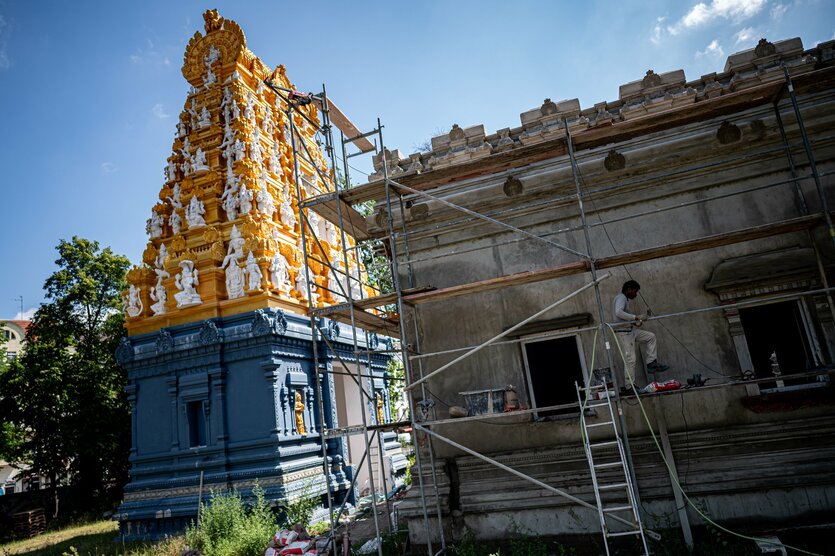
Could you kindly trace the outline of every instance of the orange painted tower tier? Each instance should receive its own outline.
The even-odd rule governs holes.
[[[146,225],[149,241],[141,264],[128,272],[127,327],[131,336],[185,323],[237,314],[261,308],[278,308],[299,314],[308,313],[308,294],[313,298],[313,307],[323,307],[340,301],[332,286],[335,279],[347,284],[349,276],[358,276],[362,268],[356,259],[353,239],[347,236],[348,270],[344,270],[341,233],[330,223],[311,212],[307,214],[309,271],[304,270],[297,191],[305,199],[333,190],[333,175],[316,140],[320,118],[315,103],[297,104],[289,111],[287,91],[295,89],[281,64],[273,70],[247,49],[245,36],[237,23],[220,17],[215,10],[205,12],[205,35],[197,31],[187,46],[182,71],[191,88],[178,121],[172,151],[164,171],[164,183]],[[317,261],[338,261],[337,274],[325,264]],[[297,153],[306,153],[294,160],[292,143],[295,138]],[[296,162],[300,184],[296,184]]]

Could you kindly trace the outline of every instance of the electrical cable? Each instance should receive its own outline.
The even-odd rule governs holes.
[[[749,536],[733,531],[719,524],[713,520],[701,510],[697,504],[691,500],[689,496],[683,488],[666,457],[660,444],[641,400],[641,396],[635,388],[635,384],[629,373],[624,373],[628,379],[635,394],[637,401],[647,425],[651,436],[668,471],[671,480],[686,501],[694,510],[704,520],[718,529],[736,537],[761,543],[793,550],[800,553],[812,556],[823,556],[823,555],[779,542],[767,539]],[[614,336],[615,344],[625,365],[626,359],[616,335],[611,325],[607,324]]]

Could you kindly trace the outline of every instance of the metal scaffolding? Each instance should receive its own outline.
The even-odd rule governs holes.
[[[595,148],[603,139],[597,138],[578,145],[565,119],[564,153],[570,168],[572,193],[535,202],[524,207],[574,204],[579,224],[539,234],[507,222],[519,212],[518,207],[482,212],[451,202],[443,196],[391,179],[380,120],[371,131],[361,133],[335,108],[324,90],[315,96],[323,119],[319,124],[298,109],[285,90],[266,82],[283,100],[290,129],[296,189],[317,382],[324,473],[329,474],[326,439],[351,434],[363,434],[366,451],[358,465],[366,465],[375,439],[379,456],[380,486],[370,472],[374,508],[378,486],[387,492],[382,431],[408,426],[412,427],[422,519],[429,556],[445,553],[447,547],[433,440],[443,442],[577,504],[596,509],[595,505],[510,467],[433,430],[434,425],[499,419],[554,409],[579,408],[577,403],[453,419],[422,419],[419,404],[431,404],[434,396],[427,387],[428,380],[484,349],[521,341],[505,338],[554,307],[587,290],[593,290],[598,324],[563,332],[553,331],[543,338],[594,331],[602,338],[609,368],[616,368],[599,283],[609,276],[599,272],[609,268],[804,230],[814,250],[822,288],[790,295],[825,295],[834,320],[835,313],[830,286],[812,230],[824,223],[835,242],[835,233],[819,173],[789,71],[784,68],[784,80],[708,101],[700,114],[680,117],[669,127],[692,121],[715,119],[722,111],[717,99],[743,110],[772,103],[782,144],[630,180],[596,184],[595,190],[585,186],[577,159],[576,148]],[[409,323],[402,317],[409,306],[587,272],[591,276],[586,284],[481,344],[428,353],[421,350],[417,311]],[[594,228],[690,206],[699,205],[787,185],[793,186],[798,212],[794,217],[704,237],[597,258],[589,232]],[[414,263],[474,251],[481,247],[448,250],[426,257],[411,258],[408,239],[415,233],[432,232],[467,221],[480,221],[504,230],[498,246],[530,240],[575,256],[577,260],[561,265],[443,288],[417,287],[413,270]],[[661,180],[714,169],[723,165],[764,156],[773,159],[785,156],[791,178],[750,186],[604,220],[601,209],[586,210],[585,201],[652,180]],[[359,269],[359,241],[373,238],[355,205],[373,198],[384,199],[385,229],[393,291],[366,295],[369,280],[360,272],[351,272],[351,256]],[[371,353],[400,353],[405,370],[409,418],[388,423],[368,423],[365,407],[374,401]],[[318,348],[323,342],[356,384],[362,405],[361,424],[343,424],[337,429],[327,430],[320,379],[323,372]],[[409,231],[403,197],[426,199],[463,214],[465,218]],[[381,178],[357,187],[351,187],[351,157],[371,153],[379,156]],[[615,403],[630,481],[639,509],[640,497],[629,441],[617,376],[613,372]],[[337,227],[341,249],[340,260],[333,260],[310,223],[308,211],[313,211]],[[331,345],[336,339],[323,332],[322,316],[350,325],[353,354],[348,361]],[[293,115],[322,135],[330,169],[320,169],[304,140]],[[787,108],[793,113],[800,135],[800,144],[789,143],[780,112]],[[671,475],[677,474],[662,412],[656,420]],[[649,321],[747,305],[743,302],[651,316]],[[801,186],[803,181],[813,181],[821,212],[810,213]],[[303,160],[315,169],[316,195],[302,185],[299,163]],[[692,545],[689,523],[679,491],[673,488],[682,530],[687,544]],[[396,345],[387,351],[371,350],[370,332],[394,338]],[[573,249],[555,239],[573,232],[583,232],[584,250]],[[310,264],[326,268],[329,275],[340,277],[327,285],[316,283]],[[802,148],[809,171],[798,173],[792,151]],[[341,133],[339,143],[333,143],[331,112],[339,115]],[[428,367],[432,358],[460,353],[454,359],[435,368]],[[327,497],[332,532],[335,527],[331,486],[329,481]],[[316,300],[321,294],[340,302],[320,307]],[[376,509],[372,512],[378,537],[382,529]],[[787,296],[773,295],[755,301],[781,300]],[[591,214],[597,214],[599,222],[588,222]],[[338,512],[344,511],[347,494]],[[341,161],[342,177],[336,174]],[[351,144],[358,152],[347,152]]]

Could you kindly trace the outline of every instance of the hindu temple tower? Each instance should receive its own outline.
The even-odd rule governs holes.
[[[270,499],[280,502],[302,494],[324,495],[329,482],[338,499],[348,491],[353,472],[345,439],[323,439],[322,429],[337,427],[339,407],[352,396],[332,372],[335,351],[348,361],[354,356],[337,322],[318,320],[322,333],[311,334],[309,307],[322,307],[341,300],[331,287],[335,276],[322,265],[304,264],[302,251],[324,260],[340,247],[334,225],[309,213],[308,222],[318,236],[302,245],[298,197],[307,198],[331,189],[329,167],[316,141],[319,116],[315,103],[290,107],[281,89],[295,90],[281,65],[272,70],[249,50],[241,26],[211,11],[204,13],[205,33],[196,32],[186,48],[182,73],[191,86],[179,119],[158,200],[152,207],[146,230],[149,238],[142,265],[129,271],[126,304],[128,336],[119,347],[116,358],[128,369],[128,395],[132,408],[131,476],[119,513],[122,531],[128,538],[152,537],[180,530],[196,517],[200,493],[206,499],[210,490],[236,489],[246,497],[257,481]],[[377,406],[370,413],[389,420],[385,374],[387,358],[381,353],[370,358]],[[353,250],[349,250],[347,274],[355,275],[362,270]],[[317,341],[320,374],[313,369],[313,339]],[[294,157],[293,142],[307,153],[305,157]]]

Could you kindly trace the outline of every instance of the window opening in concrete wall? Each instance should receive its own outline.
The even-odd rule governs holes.
[[[190,448],[206,446],[206,423],[204,411],[204,401],[192,401],[186,403],[186,408],[188,428],[188,439]]]
[[[577,401],[574,386],[575,381],[584,385],[586,372],[579,336],[568,336],[554,339],[524,341],[522,346],[532,408],[545,407],[573,403]],[[535,413],[536,418],[564,415],[575,415],[579,408],[566,408]]]
[[[759,379],[775,376],[774,357],[782,375],[801,373],[821,366],[822,359],[815,331],[799,299],[739,309],[740,317],[755,374]],[[782,381],[785,387],[816,382],[816,376]],[[775,383],[763,385],[764,388],[781,386]]]

